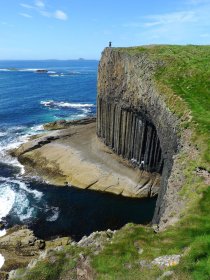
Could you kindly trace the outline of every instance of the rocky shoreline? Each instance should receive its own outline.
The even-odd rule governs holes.
[[[50,266],[56,265],[60,257],[64,257],[64,261],[73,261],[73,267],[67,270],[68,275],[65,274],[65,278],[58,278],[61,279],[80,279],[86,280],[97,279],[92,264],[93,258],[101,253],[108,246],[117,241],[121,233],[115,230],[98,231],[94,232],[88,236],[84,236],[80,241],[76,242],[67,237],[58,238],[51,241],[40,240],[35,237],[32,231],[23,226],[18,226],[10,229],[5,236],[0,239],[0,248],[5,257],[5,263],[0,273],[0,280],[27,279],[33,269],[42,264],[50,264]],[[164,255],[148,260],[141,257],[144,253],[145,249],[137,239],[133,244],[139,257],[134,264],[145,271],[159,268],[162,274],[158,279],[165,279],[165,277],[173,275],[174,271],[169,269],[178,265],[183,255],[182,254]],[[132,224],[127,224],[121,229],[126,232],[130,230],[134,227]],[[125,268],[129,270],[132,269],[133,264],[125,263]]]
[[[12,155],[17,157],[20,162],[25,166],[26,174],[38,175],[46,181],[55,185],[62,186],[72,186],[80,188],[112,193],[129,197],[136,197],[140,198],[147,197],[155,197],[158,193],[160,182],[160,175],[157,173],[151,173],[141,170],[137,166],[136,168],[129,162],[116,154],[96,137],[96,125],[94,117],[77,121],[70,122],[62,121],[46,124],[44,128],[50,131],[42,135],[38,135],[26,143],[21,145],[18,149],[11,151]]]
[[[47,241],[38,239],[31,230],[24,226],[15,226],[12,228],[7,230],[7,234],[3,237],[0,238],[0,248],[1,252],[5,259],[5,262],[0,272],[0,280],[13,279],[17,277],[19,279],[29,270],[34,267],[37,263],[39,261],[46,259],[51,255],[70,247],[81,248],[90,248],[94,251],[94,254],[98,254],[111,239],[116,231],[112,231],[108,229],[107,231],[95,232],[88,236],[84,236],[79,242],[72,241],[70,237],[59,237],[55,239]],[[85,257],[79,253],[79,259],[85,260]],[[78,274],[82,274],[81,269],[78,268]],[[20,269],[24,270],[20,273]],[[22,273],[22,276],[18,274]]]

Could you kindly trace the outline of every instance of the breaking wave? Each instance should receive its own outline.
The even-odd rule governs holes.
[[[55,108],[70,108],[79,109],[95,107],[95,105],[90,103],[77,103],[61,102],[63,101],[59,102],[51,100],[46,100],[48,101],[41,101],[40,104],[46,107]]]
[[[4,265],[5,259],[3,256],[3,255],[0,254],[0,270],[3,265]]]
[[[39,191],[30,189],[25,182],[22,182],[22,181],[9,178],[0,177],[1,188],[0,189],[0,220],[5,217],[6,217],[11,211],[14,216],[18,217],[18,218],[21,222],[26,221],[31,218],[34,214],[35,210],[36,210],[34,206],[35,205],[35,201],[39,202],[41,199],[43,195],[43,193]],[[31,205],[32,200],[34,205]]]
[[[14,204],[15,200],[15,192],[13,191],[8,183],[5,183],[1,185],[0,192],[0,220],[1,222],[2,218],[6,217],[12,208]]]
[[[42,71],[46,71],[47,74],[48,72],[49,71],[45,69],[35,68],[0,68],[0,72],[35,72]]]

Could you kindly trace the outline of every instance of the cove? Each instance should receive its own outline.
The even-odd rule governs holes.
[[[61,188],[46,184],[37,182],[32,182],[27,186],[32,190],[37,190],[43,194],[41,200],[32,202],[31,206],[35,210],[29,219],[23,222],[11,211],[7,218],[7,226],[12,226],[16,224],[28,224],[29,228],[33,230],[35,235],[39,238],[47,240],[59,236],[71,236],[71,238],[77,241],[81,239],[84,235],[88,235],[94,231],[98,231],[110,229],[118,229],[127,223],[146,224],[150,222],[153,216],[156,202],[156,198],[150,198],[140,199],[128,198],[111,194],[104,193],[88,190],[82,190],[72,187],[61,187]]]

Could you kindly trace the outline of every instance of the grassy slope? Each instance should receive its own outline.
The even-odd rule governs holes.
[[[189,201],[187,210],[184,214],[180,222],[173,227],[168,228],[165,232],[155,234],[151,228],[129,224],[118,232],[111,243],[98,255],[94,256],[91,252],[86,252],[92,257],[92,265],[96,272],[97,278],[107,280],[154,279],[163,274],[163,271],[154,267],[142,267],[139,265],[140,261],[145,260],[150,261],[159,256],[173,254],[184,254],[179,265],[175,267],[170,267],[169,270],[174,270],[174,274],[173,279],[194,279],[205,280],[210,279],[210,213],[209,209],[210,199],[210,188],[207,187],[201,177],[196,176],[195,171],[196,167],[200,166],[209,170],[209,148],[210,142],[209,138],[210,118],[210,46],[153,46],[149,47],[141,47],[121,49],[115,49],[118,51],[127,52],[133,55],[137,55],[141,52],[146,52],[153,61],[165,61],[156,71],[155,80],[156,85],[162,93],[169,107],[181,119],[181,131],[189,127],[193,132],[193,143],[200,152],[196,159],[189,159],[186,154],[180,154],[180,161],[183,171],[186,176],[186,181],[181,194]],[[63,279],[69,279],[64,276],[77,265],[72,262],[68,264],[69,261],[76,258],[75,253],[70,246],[66,251],[67,259],[61,253],[56,256],[60,266],[54,266],[54,270],[50,269],[51,266],[50,259],[36,266],[25,279],[59,279],[59,275],[63,275]],[[143,254],[138,253],[139,247],[143,249]],[[190,108],[192,118],[188,117]]]

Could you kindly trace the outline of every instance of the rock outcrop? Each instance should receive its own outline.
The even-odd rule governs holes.
[[[39,239],[34,236],[33,232],[26,227],[17,226],[8,230],[6,235],[0,238],[0,250],[5,259],[5,262],[1,270],[7,272],[13,269],[26,266],[33,258],[39,255],[40,251],[45,248],[45,241]]]
[[[17,149],[10,153],[17,156],[20,162],[26,166],[27,173],[36,173],[52,184],[63,186],[74,186],[80,188],[112,193],[129,197],[153,197],[157,195],[160,184],[160,175],[156,173],[151,174],[138,168],[133,168],[132,164],[117,155],[96,137],[96,124],[90,120],[82,120],[79,122],[74,122],[68,125],[69,128],[57,131],[50,131],[46,135],[42,135],[22,145]],[[51,126],[54,130],[54,125]]]
[[[163,97],[160,92],[156,89],[154,81],[154,75],[158,64],[151,61],[145,52],[141,52],[134,56],[127,53],[126,49],[122,51],[119,49],[108,48],[104,50],[99,66],[98,83],[97,112],[97,133],[104,143],[112,148],[116,153],[129,160],[135,165],[151,173],[156,172],[162,174],[161,188],[159,192],[157,204],[153,222],[158,223],[166,209],[166,203],[164,199],[168,186],[168,180],[170,176],[173,164],[173,156],[177,153],[179,142],[177,134],[178,119],[167,107]]]
[[[57,238],[53,240],[45,241],[38,238],[34,235],[33,231],[29,229],[25,226],[15,226],[9,229],[8,228],[6,235],[0,238],[0,251],[2,255],[3,255],[5,259],[5,263],[1,269],[0,276],[0,280],[4,275],[7,277],[7,273],[12,270],[18,268],[24,267],[28,265],[31,261],[37,258],[42,253],[46,250],[68,245],[71,241],[70,237],[63,237]]]

